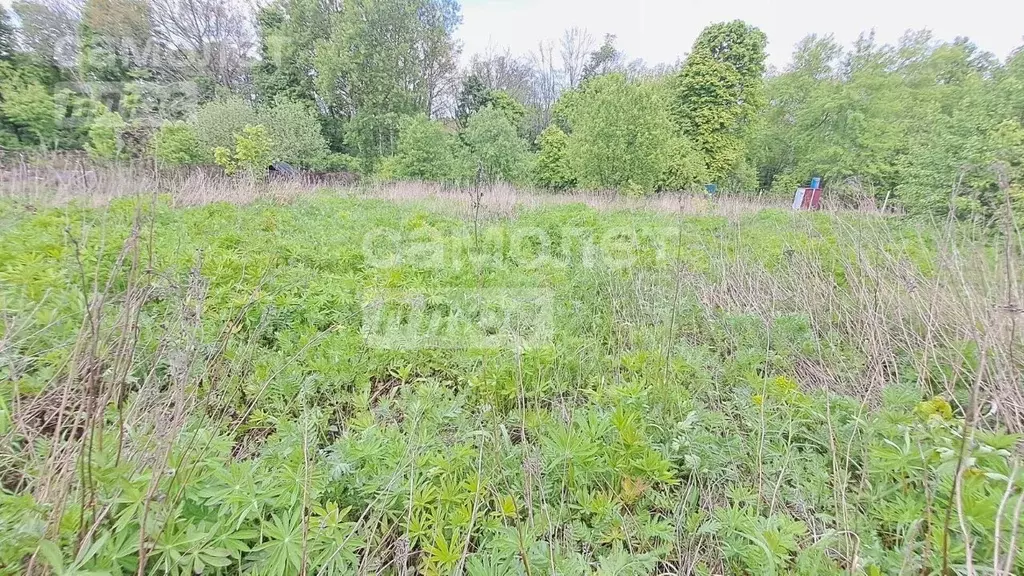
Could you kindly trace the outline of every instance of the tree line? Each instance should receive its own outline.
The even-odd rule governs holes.
[[[828,36],[810,35],[797,45],[789,64],[780,70],[766,66],[766,34],[741,20],[714,24],[703,30],[681,62],[655,66],[625,57],[612,34],[599,39],[578,27],[522,56],[496,50],[464,59],[454,34],[462,19],[456,0],[276,0],[253,12],[232,0],[22,0],[0,15],[0,147],[16,150],[85,150],[100,162],[145,158],[169,165],[218,163],[230,172],[262,170],[275,159],[318,170],[347,170],[383,178],[467,182],[478,177],[552,189],[613,189],[638,195],[717,184],[720,189],[787,194],[817,175],[838,195],[903,208],[912,213],[992,218],[1006,202],[999,183],[1011,182],[1011,205],[1018,204],[1024,170],[1024,51],[1019,49],[1002,61],[964,38],[941,42],[926,31],[909,32],[895,44],[879,44],[869,32],[847,48]]]

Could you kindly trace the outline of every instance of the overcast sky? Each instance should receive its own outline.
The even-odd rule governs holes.
[[[959,35],[966,35],[982,48],[1003,59],[1016,47],[1024,43],[1024,0],[858,0],[839,2],[823,0],[462,0],[463,23],[457,35],[464,43],[464,58],[493,46],[499,48],[507,46],[515,53],[527,53],[543,39],[556,39],[568,26],[586,27],[598,40],[606,33],[617,34],[618,47],[631,58],[642,58],[650,63],[671,63],[685,54],[702,28],[711,23],[739,18],[759,27],[768,35],[769,62],[781,67],[788,62],[794,44],[809,33],[832,34],[846,46],[862,32],[875,29],[879,42],[894,42],[908,29],[929,28],[940,39],[951,40]]]
[[[672,63],[685,54],[702,28],[711,23],[739,18],[759,27],[769,36],[769,62],[780,67],[787,63],[794,44],[809,33],[832,34],[846,46],[862,32],[874,29],[880,42],[894,42],[908,29],[929,28],[941,39],[950,40],[959,35],[966,35],[982,48],[1003,59],[1016,47],[1024,43],[1024,0],[856,0],[840,2],[819,0],[462,0],[463,23],[457,34],[464,44],[464,59],[477,52],[508,47],[516,54],[526,54],[542,40],[558,38],[567,27],[580,26],[588,29],[598,41],[606,33],[617,34],[619,48],[631,58],[642,58],[650,63]],[[0,0],[1,5],[10,6],[12,0]]]

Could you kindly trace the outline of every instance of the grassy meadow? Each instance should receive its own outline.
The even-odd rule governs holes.
[[[100,206],[0,201],[0,574],[466,574],[477,576],[724,574],[1024,574],[1024,479],[1018,433],[1024,428],[1019,326],[1022,252],[1016,234],[977,234],[960,227],[857,212],[795,213],[786,208],[672,195],[644,202],[516,197],[499,190],[435,196],[392,190],[328,190],[276,199],[179,205],[166,196],[124,197]]]

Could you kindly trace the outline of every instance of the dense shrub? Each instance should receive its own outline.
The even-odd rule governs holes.
[[[464,178],[467,171],[467,164],[464,152],[455,137],[449,133],[441,123],[429,120],[425,115],[417,115],[404,120],[401,127],[395,156],[386,165],[391,177],[405,179],[437,181],[456,181]]]
[[[575,183],[568,156],[568,136],[557,125],[551,125],[540,134],[537,143],[539,150],[535,171],[535,182],[541,187],[558,190],[562,190],[572,187]]]
[[[361,160],[356,157],[341,153],[329,153],[323,160],[320,165],[315,168],[330,172],[348,172],[356,174],[363,174],[363,168]]]
[[[242,172],[252,178],[264,176],[273,158],[273,143],[265,127],[261,125],[255,126],[246,126],[241,133],[235,135],[235,145],[233,150],[226,147],[218,147],[214,149],[214,158],[216,163],[223,168],[228,175]]]
[[[706,183],[709,178],[705,162],[701,153],[695,149],[689,140],[681,136],[670,138],[669,145],[666,149],[660,177],[657,184],[659,190],[677,191],[686,190],[696,185]]]
[[[299,167],[316,168],[323,166],[327,156],[330,152],[315,113],[307,104],[283,99],[266,108],[253,108],[239,98],[229,98],[208,103],[199,108],[189,123],[204,149],[209,150],[220,147],[229,148],[235,145],[235,135],[242,133],[246,126],[263,125],[272,138],[271,158],[276,161],[283,161]]]
[[[632,83],[622,75],[612,74],[593,79],[580,91],[573,96],[564,113],[571,129],[567,151],[572,172],[581,186],[592,189],[615,188],[640,193],[653,192],[669,173],[676,174],[680,170],[669,170],[669,162],[677,164],[690,161],[671,157],[687,150],[685,146],[677,144],[679,138],[672,120],[661,87],[651,83]]]
[[[199,107],[194,114],[189,123],[206,153],[218,147],[232,147],[235,143],[235,135],[241,133],[246,126],[259,124],[256,111],[240,98],[229,98],[221,100],[216,100]]]
[[[101,160],[116,160],[122,157],[123,151],[123,145],[121,139],[121,134],[127,126],[118,112],[104,112],[97,116],[90,125],[88,133],[89,139],[86,148],[91,157]]]
[[[470,117],[463,137],[468,149],[472,166],[482,168],[485,178],[490,180],[516,183],[523,181],[529,173],[529,157],[526,142],[519,137],[516,129],[509,120],[505,112],[489,106],[478,111]]]
[[[312,168],[322,165],[329,151],[326,139],[322,136],[321,127],[314,111],[306,104],[288,100],[280,100],[272,106],[258,111],[258,121],[267,128],[273,139],[272,153],[275,160],[280,160],[299,167]]]
[[[25,144],[46,145],[51,144],[57,130],[54,100],[44,85],[36,83],[24,83],[6,82],[0,84],[0,113],[17,131],[18,139]]]
[[[176,166],[198,164],[202,162],[206,156],[194,131],[188,123],[180,122],[165,122],[155,133],[152,140],[153,157],[161,164],[169,166]]]

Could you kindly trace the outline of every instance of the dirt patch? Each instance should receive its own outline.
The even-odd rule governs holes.
[[[234,446],[232,447],[231,456],[232,460],[239,461],[253,458],[259,454],[261,448],[269,437],[276,431],[273,427],[252,427],[238,433],[236,437]]]
[[[406,383],[399,379],[391,376],[386,376],[382,377],[370,377],[370,400],[369,404],[371,409],[377,408],[384,399],[393,399],[397,392]]]
[[[52,438],[58,437],[65,440],[78,440],[85,434],[85,425],[87,418],[85,411],[83,393],[75,390],[67,390],[66,395],[64,387],[59,387],[34,397],[21,397],[12,416],[16,430],[28,440],[31,441],[39,437]]]

